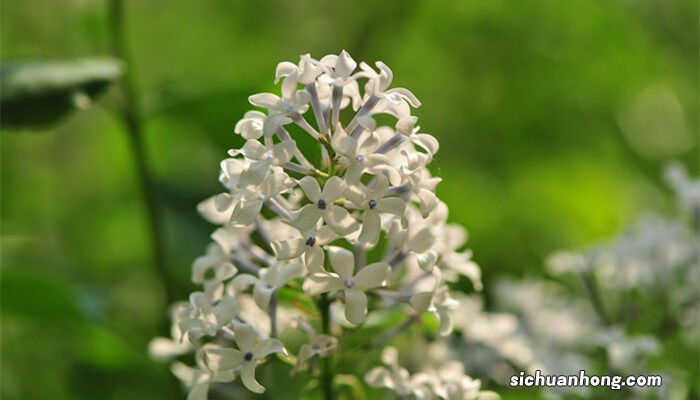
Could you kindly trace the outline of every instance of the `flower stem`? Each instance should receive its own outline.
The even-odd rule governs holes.
[[[332,400],[334,399],[332,384],[333,380],[332,361],[331,355],[326,357],[322,358],[322,370],[321,383],[324,400]],[[322,330],[323,334],[330,335],[331,317],[331,312],[330,308],[331,302],[326,293],[323,293],[319,301],[319,306],[321,314]]]
[[[175,301],[177,290],[167,270],[164,253],[161,216],[158,211],[156,195],[152,178],[150,174],[143,141],[143,123],[138,101],[137,89],[133,75],[134,67],[127,50],[126,37],[124,25],[124,9],[122,0],[109,0],[109,18],[114,54],[128,66],[120,82],[121,90],[124,97],[122,102],[120,115],[126,129],[138,176],[141,194],[147,216],[153,262],[153,266],[163,285],[165,301],[169,304]]]
[[[607,326],[610,325],[610,320],[603,304],[603,300],[595,277],[591,271],[585,271],[581,273],[582,279],[588,295],[588,297],[593,307],[595,312],[603,325]]]

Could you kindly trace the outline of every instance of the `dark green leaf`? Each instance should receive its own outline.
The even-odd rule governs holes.
[[[1,127],[13,129],[28,128],[36,128],[59,119],[74,110],[88,108],[95,97],[113,82],[120,77],[123,69],[120,61],[112,59],[80,59],[69,61],[27,61],[6,63],[0,66],[0,103],[2,110]]]

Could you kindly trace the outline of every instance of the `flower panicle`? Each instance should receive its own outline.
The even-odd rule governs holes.
[[[411,112],[421,103],[408,89],[392,87],[393,73],[384,63],[357,63],[346,51],[317,59],[303,54],[298,63],[282,62],[276,68],[275,83],[280,85],[280,94],[261,93],[249,96],[249,102],[259,110],[247,111],[233,129],[244,141],[243,146],[229,150],[227,158],[222,161],[219,179],[225,191],[202,202],[197,208],[206,220],[218,225],[206,254],[194,260],[191,280],[203,288],[173,308],[173,339],[159,338],[159,352],[170,356],[194,350],[198,363],[185,375],[193,393],[206,395],[210,382],[229,381],[239,375],[244,386],[259,394],[266,389],[255,379],[255,366],[268,361],[272,353],[296,363],[294,373],[321,357],[329,357],[339,349],[338,332],[363,325],[369,313],[403,309],[406,314],[433,313],[440,322],[439,335],[447,335],[452,327],[450,312],[455,308],[447,283],[466,275],[477,291],[482,287],[479,268],[471,259],[471,252],[463,249],[467,236],[464,228],[448,223],[448,207],[434,194],[440,178],[432,176],[428,168],[440,146],[434,136],[422,132]],[[298,308],[302,299],[318,300],[322,296],[343,308],[342,315],[334,315],[329,330],[317,335],[313,326],[319,326],[318,311]],[[295,358],[276,337],[283,329],[302,329],[310,339]],[[317,143],[317,150],[300,145],[302,135],[308,135]],[[377,259],[368,259],[371,250],[381,246],[385,253]],[[397,120],[390,126],[378,124],[380,114]]]

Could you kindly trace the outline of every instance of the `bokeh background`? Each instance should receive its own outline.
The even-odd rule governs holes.
[[[499,277],[540,276],[548,253],[563,248],[575,249],[612,236],[646,210],[668,210],[674,203],[660,176],[668,160],[678,160],[698,176],[698,3],[694,0],[594,0],[340,1],[328,2],[185,0],[158,2],[126,0],[124,24],[133,62],[128,68],[138,86],[144,115],[146,152],[156,184],[158,209],[164,219],[166,262],[178,298],[184,299],[193,288],[188,279],[191,261],[203,251],[213,227],[197,216],[196,203],[218,191],[218,161],[241,140],[232,133],[234,124],[248,108],[247,96],[271,89],[276,64],[308,52],[316,57],[346,49],[356,60],[383,61],[395,71],[395,85],[410,88],[424,104],[416,111],[422,127],[442,142],[432,170],[444,178],[437,194],[450,205],[452,219],[469,228],[471,248],[485,275],[487,306],[492,295],[488,284]],[[149,360],[145,351],[150,338],[167,333],[164,320],[167,304],[161,279],[152,266],[147,222],[127,135],[115,110],[119,95],[113,87],[89,111],[81,111],[38,129],[1,132],[2,225],[2,399],[173,399],[185,396],[165,365]],[[94,0],[6,0],[1,3],[2,62],[38,57],[61,60],[112,54],[107,3]],[[516,392],[504,392],[504,398],[523,398]]]

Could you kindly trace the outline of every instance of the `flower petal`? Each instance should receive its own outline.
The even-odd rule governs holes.
[[[437,313],[440,324],[440,328],[438,334],[441,336],[446,336],[450,334],[453,329],[453,322],[452,318],[446,310],[442,310]]]
[[[239,202],[234,209],[231,215],[230,224],[232,226],[246,226],[252,224],[259,215],[263,205],[263,201],[257,197],[251,200]]]
[[[257,336],[254,328],[250,324],[244,323],[240,323],[235,321],[233,322],[234,328],[234,339],[239,349],[244,353],[252,350],[256,344]]]
[[[236,298],[232,296],[225,295],[213,309],[213,312],[216,318],[217,327],[221,327],[228,323],[239,314],[241,308],[240,304]]]
[[[378,176],[375,186],[371,189],[370,194],[370,198],[378,200],[383,198],[386,194],[388,190],[389,186],[389,182],[388,178],[382,175],[383,176]]]
[[[432,290],[427,292],[419,292],[412,295],[409,302],[415,309],[419,311],[423,311],[427,310],[430,306],[432,301],[433,295]]]
[[[343,193],[344,187],[344,183],[342,179],[336,176],[333,176],[328,180],[324,186],[322,194],[322,198],[329,204],[338,199]]]
[[[376,208],[378,212],[392,214],[400,217],[404,215],[406,205],[404,201],[399,198],[392,197],[388,198],[385,198],[378,202],[378,204]]]
[[[275,164],[277,165],[282,164],[289,161],[292,157],[296,146],[296,142],[292,140],[286,140],[276,144],[272,146],[272,150]]]
[[[362,291],[355,289],[347,289],[344,291],[345,295],[345,316],[349,322],[356,325],[362,323],[366,319],[367,313],[367,297]]]
[[[276,339],[267,339],[262,341],[257,345],[253,351],[253,358],[256,360],[260,360],[265,358],[269,355],[273,353],[287,353],[286,349],[280,341]]]
[[[346,236],[354,232],[359,229],[359,225],[345,208],[335,205],[329,205],[323,214],[323,218],[327,225],[336,233],[341,236]]]
[[[187,400],[207,400],[210,383],[206,383],[198,384],[192,387],[187,397]]]
[[[325,256],[324,250],[317,245],[309,248],[306,252],[304,258],[305,264],[307,268],[310,273],[314,273],[325,272],[323,268]]]
[[[322,273],[318,273],[309,276],[304,282],[303,287],[305,293],[311,296],[314,296],[322,293],[339,290],[344,288],[343,282],[339,277],[334,274]]]
[[[253,292],[254,299],[257,306],[262,310],[267,311],[271,297],[276,288],[269,284],[260,280],[255,286]]]
[[[278,264],[277,273],[274,277],[271,283],[277,287],[282,287],[288,282],[294,279],[302,276],[304,271],[304,265],[297,263],[291,264]]]
[[[429,134],[417,134],[412,138],[412,142],[419,146],[428,152],[431,156],[435,154],[439,149],[439,143],[436,138]]]
[[[268,150],[263,144],[256,140],[247,140],[241,150],[241,151],[246,158],[253,160],[261,160],[266,154]]]
[[[261,183],[267,174],[270,168],[271,164],[271,160],[264,160],[266,161],[254,162],[247,165],[247,166],[241,174],[238,183],[238,187],[241,188],[253,185],[257,185]]]
[[[385,280],[389,277],[391,269],[387,263],[379,262],[381,263],[376,263],[370,264],[361,269],[354,277],[355,285],[356,288],[365,290],[382,286]]]
[[[321,190],[319,185],[315,178],[310,176],[306,176],[297,182],[304,192],[306,196],[312,203],[316,203],[321,197]]]
[[[373,245],[377,242],[380,233],[381,227],[381,219],[378,213],[374,210],[366,210],[363,215],[362,224],[362,230],[358,238],[359,243],[366,247]]]
[[[262,394],[266,389],[256,381],[255,374],[256,363],[252,360],[244,363],[241,369],[241,378],[242,382],[246,388],[255,393]]]
[[[271,93],[260,93],[251,96],[250,95],[248,99],[250,103],[258,107],[266,108],[270,109],[274,109],[279,107],[281,98]]]
[[[321,217],[323,215],[323,211],[318,208],[315,204],[307,204],[298,211],[296,213],[295,219],[288,224],[301,231],[307,231],[315,227],[318,221]]]
[[[286,260],[298,257],[302,255],[306,249],[305,239],[292,239],[294,240],[275,241],[271,243],[275,255],[278,260]]]
[[[343,248],[335,246],[328,246],[327,251],[329,256],[329,260],[335,272],[337,272],[341,280],[352,278],[354,274],[354,256],[352,252]]]
[[[288,117],[284,114],[274,114],[265,118],[263,125],[262,134],[267,137],[272,136],[281,126],[286,125],[292,122],[292,119]]]
[[[236,349],[228,348],[217,348],[215,349],[209,349],[205,351],[205,358],[207,366],[214,371],[220,371],[233,369],[239,367],[244,361],[244,352]]]

